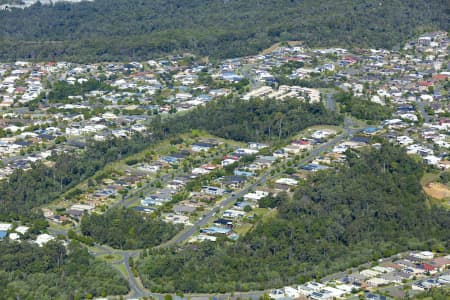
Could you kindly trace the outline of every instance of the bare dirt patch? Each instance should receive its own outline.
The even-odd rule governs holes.
[[[450,198],[450,188],[444,184],[433,182],[430,183],[426,184],[423,188],[426,194],[431,197],[436,199],[441,200],[448,198]]]
[[[279,48],[282,43],[280,42],[274,44],[268,48],[263,50],[261,53],[263,55],[264,55],[268,54],[272,52],[278,48]],[[297,46],[302,44],[302,42],[300,41],[289,41],[286,43],[290,46]]]

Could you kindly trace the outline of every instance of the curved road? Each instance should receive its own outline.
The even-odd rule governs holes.
[[[215,205],[206,215],[192,226],[186,229],[169,241],[158,247],[165,247],[176,244],[182,243],[186,241],[203,226],[206,225],[217,212],[224,207],[229,205],[234,201],[242,197],[257,186],[266,182],[270,178],[276,177],[278,174],[270,176],[272,169],[269,169],[254,183],[246,187],[237,193]],[[298,165],[306,164],[323,152],[333,147],[348,137],[362,130],[360,126],[349,119],[346,119],[344,132],[333,139],[312,150],[306,157],[299,161]],[[356,128],[352,128],[352,126],[359,126]]]
[[[91,250],[90,254],[94,256],[107,255],[121,255],[122,259],[119,260],[112,263],[112,267],[118,268],[114,266],[120,264],[124,265],[127,273],[127,276],[124,278],[128,281],[130,289],[129,297],[134,298],[140,298],[150,296],[150,292],[145,290],[137,280],[133,273],[129,264],[130,258],[134,258],[138,256],[140,251],[138,250],[119,250],[108,247],[101,245],[95,245],[96,248],[100,250],[95,252]]]
[[[269,169],[254,182],[237,193],[216,204],[214,207],[192,226],[185,229],[171,240],[161,245],[156,248],[166,247],[182,243],[186,241],[202,227],[208,223],[221,209],[230,204],[237,199],[243,196],[251,190],[270,179],[280,174],[271,174],[272,169]],[[139,250],[128,251],[118,250],[103,246],[95,246],[102,251],[92,252],[94,256],[105,254],[118,254],[123,256],[122,260],[118,262],[123,264],[128,274],[127,279],[131,289],[129,298],[140,298],[149,296],[162,300],[165,294],[152,293],[144,288],[137,278],[135,278],[129,264],[130,257],[137,257],[139,254]],[[359,124],[350,119],[346,118],[344,122],[344,132],[327,142],[314,149],[304,158],[300,160],[299,165],[306,164],[320,154],[328,150],[347,138],[352,136],[362,130],[362,124]],[[222,300],[232,297],[241,297],[257,299],[267,291],[254,291],[250,292],[240,293],[239,292],[223,294],[191,294],[188,296],[192,299],[198,298],[207,299],[213,297],[217,299]]]

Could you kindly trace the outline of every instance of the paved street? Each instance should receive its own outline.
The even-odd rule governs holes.
[[[231,204],[259,185],[263,184],[270,179],[280,175],[278,173],[270,175],[273,169],[269,169],[258,178],[255,182],[217,204],[197,222],[193,226],[186,228],[177,235],[171,240],[157,247],[167,247],[186,242],[191,237],[203,226],[207,224],[221,209]],[[130,298],[136,298],[150,296],[163,300],[164,295],[149,292],[138,283],[132,272],[128,262],[129,257],[136,257],[140,251],[128,251],[116,250],[111,248],[100,246],[101,252],[94,253],[94,255],[109,254],[119,254],[125,257],[120,263],[124,264],[128,274],[127,279],[130,285]],[[299,165],[306,164],[322,153],[329,150],[347,138],[362,130],[362,126],[349,119],[345,119],[343,132],[331,140],[315,148],[305,157],[299,161]],[[220,295],[210,294],[197,294],[195,295],[189,295],[191,299],[207,299],[214,297],[221,300],[230,298],[232,294],[224,294]],[[234,297],[241,297],[257,299],[266,291],[254,291],[246,293],[233,293]],[[127,206],[129,197],[127,197],[119,203]]]
[[[224,207],[228,206],[234,201],[240,198],[258,186],[265,183],[269,179],[280,174],[270,175],[273,169],[269,169],[264,174],[259,177],[257,181],[243,189],[237,193],[216,204],[206,215],[191,227],[187,228],[170,241],[164,244],[163,246],[168,246],[185,242],[186,241],[203,226],[207,224],[216,213]],[[299,165],[305,164],[307,163],[320,154],[330,149],[348,137],[353,135],[362,129],[359,127],[355,128],[351,128],[351,126],[356,125],[350,120],[346,118],[346,126],[343,133],[314,149],[304,158],[300,160]]]
[[[431,119],[431,118],[428,114],[425,109],[425,103],[422,101],[418,101],[417,103],[417,107],[422,116],[425,123],[429,123]]]

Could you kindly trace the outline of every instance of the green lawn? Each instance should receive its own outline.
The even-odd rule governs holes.
[[[233,231],[235,231],[241,237],[248,233],[251,228],[252,228],[253,224],[245,223],[241,225],[236,227]]]
[[[123,256],[119,254],[103,254],[105,255],[101,255],[97,256],[97,258],[108,263],[115,263],[121,261],[123,258]]]
[[[421,181],[421,185],[423,186],[431,182],[437,181],[437,180],[439,177],[439,173],[425,173],[422,178]]]
[[[66,232],[73,228],[71,224],[64,225],[58,224],[57,224],[53,222],[49,222],[49,228],[56,231],[66,231]]]
[[[128,274],[126,269],[124,265],[122,264],[113,264],[112,266],[119,271],[124,278],[128,278]]]
[[[255,214],[257,214],[260,218],[261,216],[261,221],[265,222],[272,218],[276,216],[277,212],[277,210],[276,209],[260,208],[256,208],[253,210]]]

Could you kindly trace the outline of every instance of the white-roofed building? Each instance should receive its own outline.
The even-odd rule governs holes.
[[[41,247],[46,244],[50,241],[55,239],[54,237],[48,234],[42,234],[38,235],[35,241],[35,243],[39,245],[39,247]]]
[[[8,231],[12,228],[12,224],[8,223],[0,223],[0,231]]]
[[[25,226],[18,226],[15,230],[17,233],[24,234],[29,230],[29,227]]]

